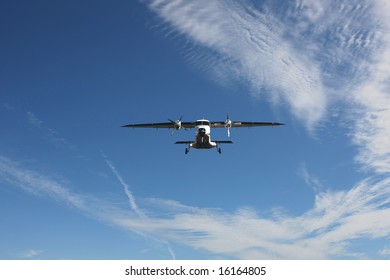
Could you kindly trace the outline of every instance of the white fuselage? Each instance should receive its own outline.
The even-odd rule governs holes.
[[[196,131],[195,142],[190,144],[191,149],[192,148],[199,149],[208,149],[216,147],[217,145],[216,143],[211,141],[210,134],[210,123],[208,120],[202,119],[201,120],[197,120],[196,123],[195,129]]]

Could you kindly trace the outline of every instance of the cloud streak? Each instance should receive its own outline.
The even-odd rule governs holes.
[[[31,250],[28,250],[22,253],[20,257],[23,259],[30,259],[35,258],[43,253],[45,251],[39,250],[29,249]]]
[[[141,209],[137,206],[136,200],[132,192],[131,191],[130,186],[124,181],[122,177],[119,173],[114,165],[107,158],[103,153],[102,155],[106,163],[112,172],[118,180],[122,186],[125,193],[127,197],[131,208],[137,215],[141,217],[145,217],[145,215]]]
[[[58,132],[44,125],[43,121],[36,116],[37,115],[31,112],[27,112],[27,118],[30,125],[39,130],[43,133],[43,137],[49,141],[57,146],[61,147],[65,147],[70,149],[75,151],[75,147],[64,138],[59,136]]]

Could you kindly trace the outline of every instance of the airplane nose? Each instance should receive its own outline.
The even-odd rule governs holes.
[[[204,128],[199,128],[198,133],[202,135],[204,135],[206,133],[206,129]]]

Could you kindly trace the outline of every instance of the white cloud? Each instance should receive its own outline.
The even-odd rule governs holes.
[[[319,193],[316,198],[314,207],[302,215],[297,217],[285,216],[261,217],[258,213],[246,209],[233,213],[204,209],[196,211],[192,208],[190,212],[184,212],[182,207],[180,213],[173,214],[171,218],[155,219],[149,222],[126,219],[119,222],[125,227],[133,227],[140,228],[144,231],[158,233],[171,240],[189,245],[195,248],[202,248],[217,254],[222,254],[244,258],[255,255],[259,257],[269,258],[306,259],[330,258],[352,254],[348,250],[348,243],[359,238],[373,238],[388,237],[390,233],[390,206],[389,192],[390,180],[386,180],[376,183],[366,180],[357,185],[348,191]]]
[[[324,186],[323,184],[319,178],[312,175],[312,173],[311,175],[307,169],[306,164],[302,164],[302,165],[299,171],[306,184],[310,186],[315,192],[315,193],[319,193],[326,188]]]
[[[333,102],[341,102],[346,113],[337,117],[352,120],[351,140],[359,146],[357,161],[378,173],[388,173],[390,169],[390,50],[390,45],[388,17],[390,6],[386,1],[310,1],[300,0],[275,8],[272,1],[262,1],[260,10],[249,2],[223,1],[177,1],[160,0],[151,2],[150,7],[174,29],[202,47],[207,48],[215,60],[208,66],[219,75],[244,79],[255,95],[266,94],[273,103],[286,102],[294,115],[311,130],[326,116],[326,111]],[[359,238],[374,239],[390,236],[390,182],[389,178],[373,177],[364,179],[347,191],[323,191],[319,179],[311,176],[304,167],[301,175],[318,190],[313,208],[299,217],[283,216],[262,217],[253,211],[238,211],[234,213],[204,209],[187,211],[181,206],[181,211],[165,219],[154,219],[152,223],[125,219],[121,222],[125,226],[141,228],[146,231],[154,231],[185,244],[217,253],[244,257],[253,256],[269,258],[323,258],[359,255],[349,249],[350,242]]]
[[[381,250],[379,251],[379,255],[383,256],[388,257],[390,256],[390,249],[386,246]]]
[[[390,97],[389,92],[382,89],[383,85],[368,84],[361,88],[360,94],[356,96],[356,101],[361,104],[361,111],[360,118],[356,120],[356,124],[353,137],[355,142],[360,148],[357,160],[365,167],[380,173],[390,173]]]
[[[390,4],[386,4],[382,1],[376,1],[375,11],[378,18],[382,19],[381,24],[381,44],[371,63],[369,65],[365,80],[357,90],[353,101],[359,106],[357,112],[352,116],[356,119],[353,135],[353,140],[359,147],[359,152],[357,159],[364,167],[379,173],[390,173],[390,65],[390,35],[389,37],[390,25],[387,19],[390,12]]]
[[[55,145],[61,147],[65,147],[73,150],[76,148],[64,138],[60,136],[59,136],[58,132],[44,125],[43,121],[37,117],[34,113],[30,112],[27,112],[27,118],[29,123],[34,127],[41,131],[44,138],[48,140]]]
[[[14,106],[8,103],[2,103],[2,107],[7,110],[10,111],[15,111],[16,109]]]
[[[390,67],[390,25],[388,21],[390,6],[386,0],[335,1],[331,0],[317,1],[297,0],[293,2],[263,1],[254,5],[251,1],[219,1],[149,0],[149,7],[175,30],[202,48],[199,52],[209,51],[204,67],[215,72],[218,78],[242,80],[249,86],[255,96],[266,96],[275,104],[284,103],[291,108],[292,114],[312,132],[321,120],[325,119],[327,110],[336,102],[342,102],[344,108],[349,108],[340,117],[353,121],[351,132],[352,140],[359,148],[359,153],[356,159],[365,168],[370,168],[379,173],[389,172],[390,168]],[[202,61],[201,55],[194,55],[190,62]]]
[[[21,258],[24,259],[29,259],[34,258],[43,253],[45,251],[41,250],[30,249],[22,253]]]
[[[44,128],[43,127],[43,122],[39,119],[38,118],[36,115],[31,112],[27,112],[27,115],[29,123],[34,126],[40,129]]]
[[[270,13],[261,13],[251,6],[249,2],[243,3],[232,1],[188,1],[178,0],[174,1],[162,0],[150,1],[150,8],[180,33],[202,47],[207,48],[213,55],[207,59],[206,67],[215,73],[218,78],[224,77],[229,80],[245,81],[255,96],[262,96],[267,95],[269,100],[275,103],[286,103],[291,109],[292,113],[306,125],[308,129],[312,130],[314,125],[321,120],[327,105],[327,99],[322,84],[318,65],[305,53],[297,49],[285,39],[286,27]]]
[[[149,0],[149,7],[159,15],[174,30],[202,48],[199,52],[205,53],[204,48],[210,52],[206,59],[201,59],[202,55],[195,55],[193,50],[189,50],[192,63],[202,63],[208,70],[213,71],[218,79],[245,81],[255,96],[266,96],[275,104],[287,104],[294,116],[304,124],[312,132],[320,121],[326,117],[327,110],[332,103],[341,100],[349,105],[357,90],[369,77],[373,59],[383,52],[382,46],[384,34],[389,34],[386,28],[389,6],[387,2],[382,0],[336,1],[331,0],[317,1],[298,0],[287,3],[283,1],[263,1],[256,3],[249,1],[219,1]],[[389,63],[385,62],[375,68],[380,71],[387,76]]]
[[[145,212],[155,206],[160,208],[160,213],[151,210],[152,216],[140,215],[92,195],[78,194],[67,187],[39,173],[23,168],[17,163],[5,157],[0,157],[0,179],[5,181],[30,193],[46,196],[75,208],[87,215],[107,223],[126,229],[151,239],[167,247],[171,256],[175,259],[175,255],[168,243],[179,243],[197,249],[202,249],[219,256],[246,258],[318,259],[343,257],[355,254],[349,247],[350,242],[360,238],[373,239],[390,237],[390,179],[379,180],[366,179],[347,191],[332,192],[330,191],[317,193],[313,208],[298,216],[293,216],[278,214],[266,217],[249,208],[243,208],[231,213],[218,209],[209,209],[185,206],[179,202],[150,198],[144,206],[149,205]]]

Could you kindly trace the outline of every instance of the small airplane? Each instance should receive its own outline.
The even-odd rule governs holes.
[[[131,128],[164,128],[173,129],[173,132],[177,131],[181,129],[188,129],[195,128],[196,132],[195,141],[179,141],[174,144],[185,144],[189,146],[184,150],[186,155],[190,150],[190,148],[199,149],[207,149],[216,148],[218,153],[221,154],[221,148],[217,145],[222,144],[233,144],[233,141],[211,141],[210,132],[212,128],[226,128],[228,137],[230,137],[230,129],[234,127],[236,128],[243,127],[271,126],[285,125],[281,123],[271,122],[250,122],[232,121],[229,119],[229,115],[228,113],[225,121],[214,122],[204,119],[200,119],[194,122],[182,122],[182,115],[179,120],[174,121],[170,119],[167,120],[170,122],[158,123],[134,124],[123,125],[122,127]]]

